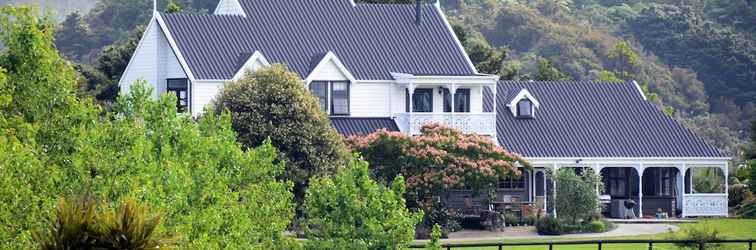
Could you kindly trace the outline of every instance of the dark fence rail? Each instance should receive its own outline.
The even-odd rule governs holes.
[[[554,246],[565,245],[596,245],[597,249],[600,250],[606,245],[621,244],[638,244],[647,245],[649,250],[653,250],[653,244],[690,244],[697,245],[701,250],[706,249],[706,244],[721,244],[748,243],[748,250],[753,250],[753,239],[748,240],[720,240],[703,242],[691,240],[589,240],[567,241],[543,242],[533,242],[511,243],[499,242],[501,243],[454,243],[442,244],[442,247],[448,250],[460,248],[487,247],[498,247],[499,250],[505,250],[509,247],[522,246],[548,246],[548,249],[552,250]],[[413,245],[409,248],[425,248],[425,245]]]

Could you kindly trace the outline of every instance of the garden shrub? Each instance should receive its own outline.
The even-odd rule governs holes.
[[[756,219],[756,199],[751,198],[745,201],[739,206],[737,207],[736,211],[739,216],[743,218],[752,219]]]
[[[552,178],[556,181],[556,199],[555,203],[560,219],[565,219],[570,221],[572,225],[577,225],[583,221],[590,221],[590,217],[596,213],[600,208],[596,187],[603,188],[603,183],[598,175],[589,169],[585,169],[582,175],[578,176],[573,168],[564,168],[558,170]]]
[[[734,207],[739,205],[748,199],[753,198],[753,194],[749,191],[746,185],[738,183],[740,184],[734,184],[729,187],[728,192],[729,190],[728,199],[728,206]]]
[[[341,136],[332,126],[327,115],[321,111],[318,99],[310,93],[297,74],[288,71],[285,65],[275,65],[253,72],[246,72],[243,78],[226,84],[214,100],[215,112],[218,116],[228,110],[231,114],[232,127],[238,134],[238,141],[248,149],[259,146],[269,139],[272,145],[277,148],[280,154],[278,160],[286,162],[285,179],[295,182],[295,194],[298,199],[303,198],[306,185],[311,177],[333,174],[336,168],[347,163],[350,156]]]
[[[544,216],[546,217],[541,218],[536,225],[536,228],[539,235],[560,235],[565,233],[563,226],[559,220],[555,218],[548,216]]]
[[[540,218],[536,215],[529,215],[523,218],[523,220],[524,224],[528,226],[532,226],[536,225],[539,219]]]
[[[513,214],[507,213],[505,214],[504,215],[504,220],[506,225],[509,226],[517,226],[521,224],[521,222],[519,218],[515,215]]]
[[[442,234],[441,227],[437,224],[435,224],[432,229],[431,238],[427,246],[426,247],[427,250],[443,250],[440,240],[442,236]]]
[[[585,227],[584,232],[596,233],[600,233],[608,231],[608,228],[604,221],[600,220],[593,220],[588,223],[587,223]]]
[[[699,245],[702,243],[706,244],[704,249],[711,250],[727,249],[721,244],[706,243],[716,240],[720,240],[724,239],[718,230],[713,228],[707,227],[700,225],[685,228],[681,231],[681,235],[676,238],[683,240],[691,240],[697,243],[676,243],[675,245],[683,249],[688,249],[695,250],[699,249]]]
[[[304,204],[305,214],[305,235],[308,240],[307,247],[313,249],[397,249],[405,247],[415,239],[414,227],[423,217],[422,212],[416,213],[406,208],[404,199],[405,185],[403,177],[399,176],[387,187],[371,179],[369,175],[367,162],[356,159],[342,169],[333,177],[317,177],[310,181]]]

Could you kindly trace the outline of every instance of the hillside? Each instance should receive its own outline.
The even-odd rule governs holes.
[[[579,80],[635,80],[646,86],[660,106],[720,148],[733,155],[739,155],[748,130],[748,122],[756,117],[756,47],[752,38],[756,19],[748,19],[737,15],[752,15],[755,7],[743,2],[739,12],[734,12],[732,6],[722,6],[721,1],[704,0],[712,13],[706,13],[704,7],[691,3],[700,1],[683,1],[678,5],[658,4],[654,1],[569,0],[493,1],[449,0],[443,4],[452,21],[468,32],[468,36],[482,36],[494,47],[501,48],[508,55],[503,61],[504,77],[538,79],[539,68],[546,62],[565,78]],[[743,20],[740,22],[722,22],[718,20]]]
[[[17,6],[25,4],[35,4],[40,6],[41,10],[45,12],[51,12],[58,20],[62,20],[70,13],[75,11],[79,11],[83,13],[87,12],[94,7],[97,1],[87,0],[0,0],[0,5],[4,6],[9,4],[12,5]]]

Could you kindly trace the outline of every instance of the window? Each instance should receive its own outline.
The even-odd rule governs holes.
[[[413,104],[413,112],[424,112],[428,113],[433,112],[433,89],[415,89],[412,100]],[[410,95],[406,94],[406,111],[409,112],[409,96]]]
[[[470,111],[470,89],[459,89],[455,92],[454,105],[454,112],[469,113]],[[448,89],[444,89],[444,112],[452,112],[451,105],[451,94]]]
[[[329,106],[327,105],[328,99],[328,86],[327,82],[312,82],[310,85],[310,89],[311,93],[319,98],[321,112],[322,111],[327,113],[328,111],[327,107]]]
[[[332,85],[332,112],[330,112],[334,115],[349,115],[349,84],[346,82],[333,82]]]
[[[501,179],[500,178],[499,184],[499,189],[520,190],[525,189],[525,180],[524,176],[514,177],[509,176]]]
[[[528,99],[523,99],[517,103],[517,111],[518,117],[528,118],[532,118],[533,116],[533,102]]]
[[[310,90],[312,94],[318,97],[320,102],[320,107],[322,111],[330,115],[349,115],[349,82],[337,81],[314,81],[310,83]]]
[[[189,111],[188,107],[189,101],[189,96],[188,79],[167,79],[167,93],[174,93],[177,98],[176,109],[177,107],[177,112],[185,112]]]

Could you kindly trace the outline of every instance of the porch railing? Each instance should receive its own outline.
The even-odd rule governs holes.
[[[696,216],[728,216],[728,201],[727,194],[723,193],[721,194],[683,194],[683,217]]]
[[[396,120],[397,124],[402,131],[414,135],[419,134],[423,125],[434,123],[440,123],[460,130],[465,133],[473,133],[481,135],[486,135],[495,136],[496,130],[496,118],[494,113],[411,113],[401,113],[396,115]]]

